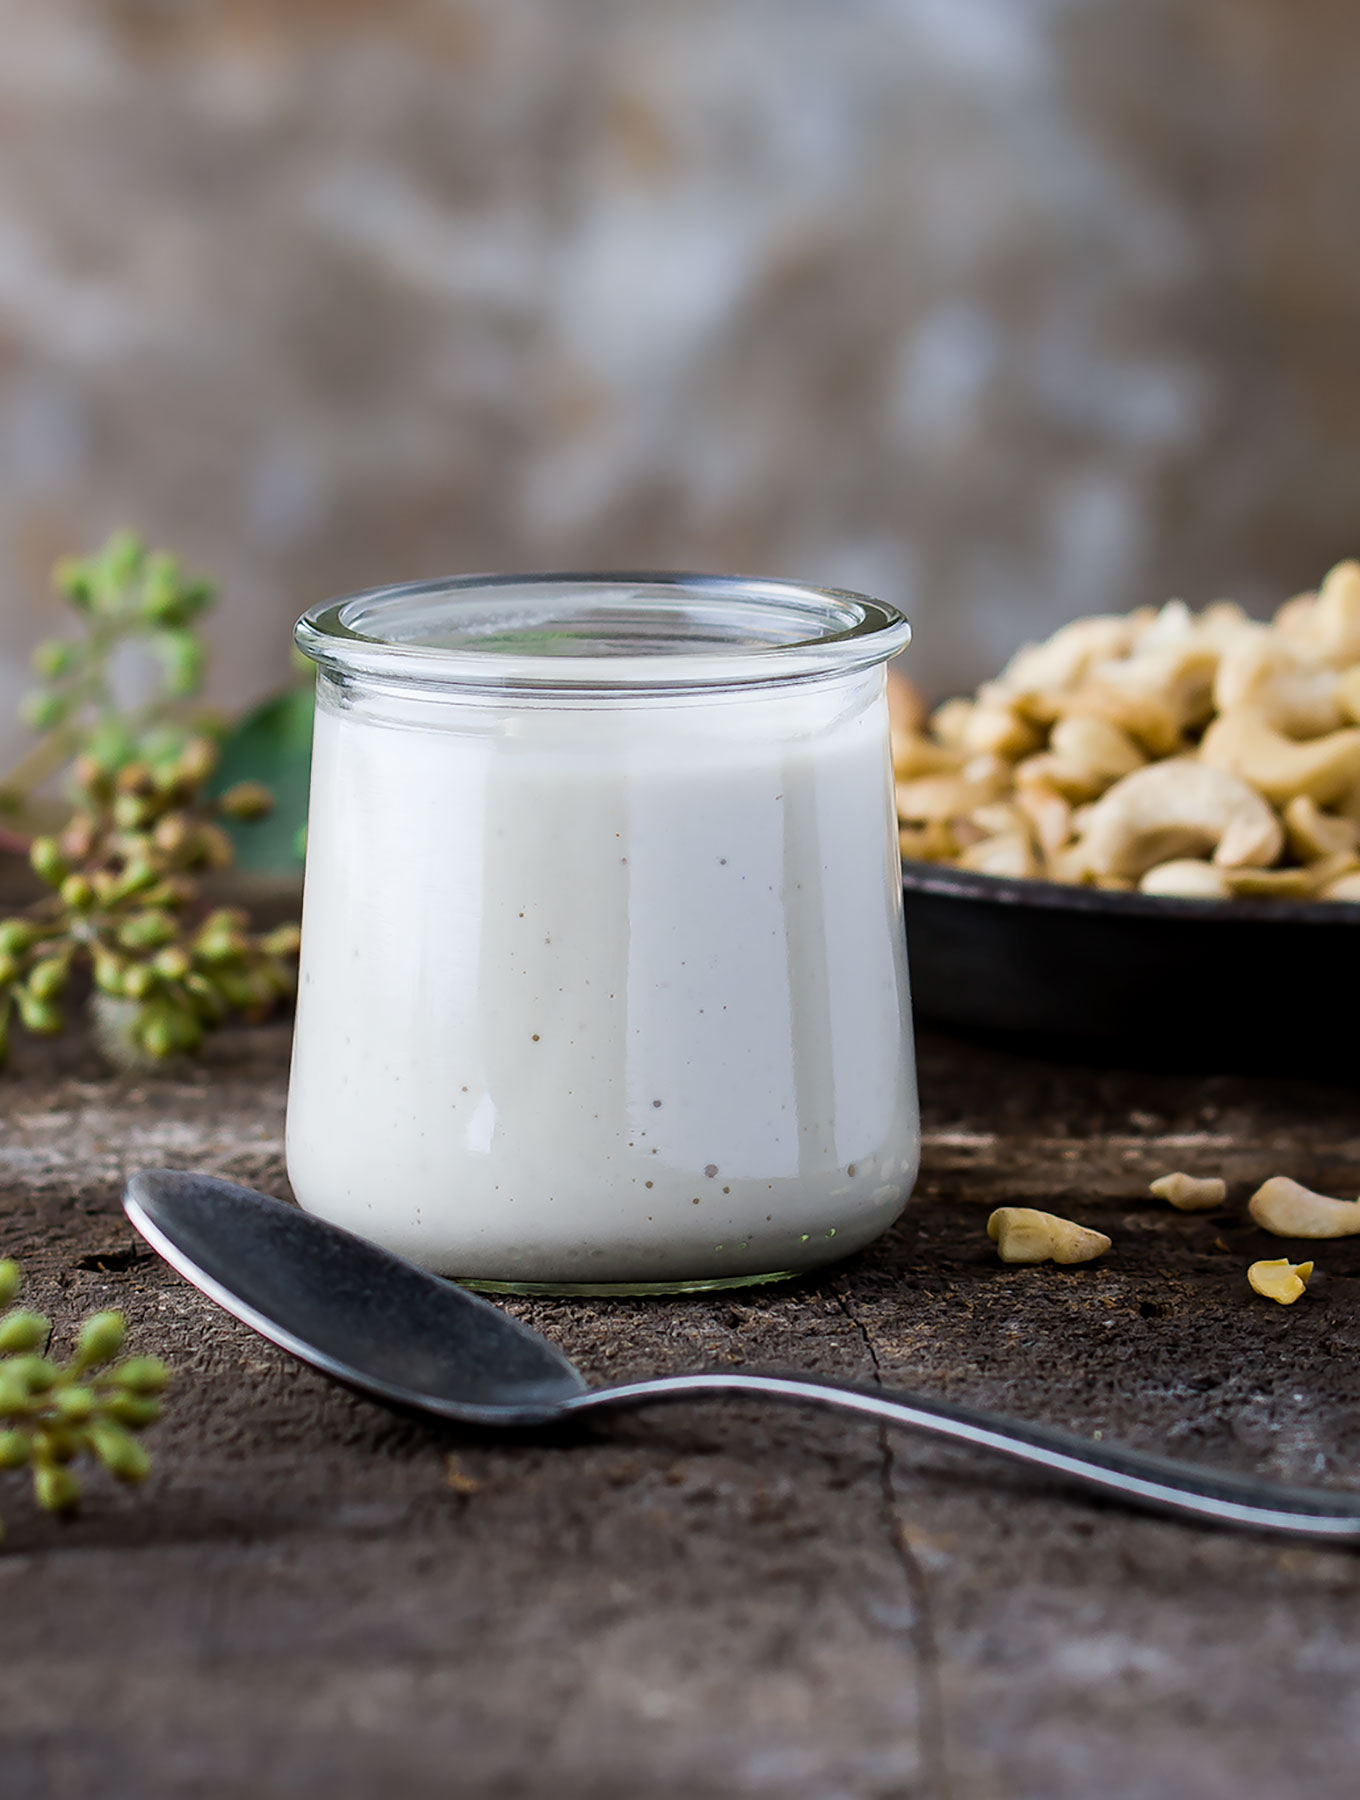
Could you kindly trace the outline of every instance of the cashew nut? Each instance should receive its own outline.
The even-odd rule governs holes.
[[[1212,1210],[1222,1205],[1226,1196],[1226,1181],[1215,1176],[1198,1178],[1182,1172],[1175,1172],[1155,1179],[1149,1185],[1149,1191],[1155,1196],[1166,1199],[1177,1210],[1188,1212]]]
[[[1144,873],[1138,883],[1139,891],[1147,894],[1169,897],[1216,900],[1230,898],[1231,892],[1225,873],[1210,862],[1183,857],[1155,865]]]
[[[1276,635],[1261,627],[1239,636],[1222,654],[1214,687],[1214,703],[1220,715],[1248,709],[1288,737],[1301,740],[1321,736],[1340,727],[1346,722],[1338,698],[1338,678],[1331,668],[1305,665]]]
[[[1252,1264],[1247,1271],[1248,1281],[1254,1291],[1283,1305],[1293,1304],[1304,1292],[1315,1265],[1310,1261],[1294,1265],[1286,1258],[1260,1260]]]
[[[988,1219],[987,1234],[996,1243],[1001,1261],[1016,1264],[1035,1264],[1050,1260],[1064,1265],[1091,1261],[1112,1247],[1108,1236],[1052,1214],[1030,1208],[1006,1206],[995,1210]]]
[[[1219,867],[1264,866],[1273,862],[1281,851],[1284,836],[1274,813],[1258,793],[1230,773],[1187,759],[1172,759],[1140,768],[1114,784],[1092,808],[1080,841],[1085,864],[1091,873],[1135,880],[1156,865],[1177,858],[1211,853]]]
[[[1003,669],[999,685],[1016,698],[1029,698],[1075,688],[1095,662],[1125,655],[1134,643],[1138,629],[1137,619],[1123,616],[1094,616],[1076,620],[1062,627],[1044,643],[1023,645]]]
[[[1334,567],[1324,579],[1315,596],[1299,596],[1282,607],[1276,615],[1275,627],[1307,656],[1340,668],[1360,661],[1360,563],[1345,560]]]
[[[1343,1201],[1319,1194],[1284,1176],[1273,1176],[1258,1189],[1249,1202],[1249,1213],[1258,1225],[1275,1235],[1292,1238],[1315,1239],[1360,1235],[1360,1201]]]
[[[1360,872],[1345,874],[1324,886],[1319,891],[1318,898],[1329,901],[1360,902]]]
[[[1322,805],[1341,799],[1360,783],[1360,728],[1345,727],[1306,741],[1294,741],[1275,729],[1258,712],[1248,709],[1219,716],[1207,730],[1198,751],[1203,762],[1238,776],[1275,804],[1281,805],[1302,793]]]
[[[1310,862],[1336,853],[1354,851],[1360,844],[1360,825],[1354,820],[1323,812],[1309,795],[1299,794],[1289,801],[1284,810],[1284,820],[1290,847],[1301,862]]]
[[[964,848],[957,859],[960,867],[974,871],[1015,878],[1030,879],[1038,877],[1042,871],[1028,832],[1007,831],[988,837]]]

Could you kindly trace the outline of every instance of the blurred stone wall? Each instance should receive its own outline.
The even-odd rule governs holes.
[[[666,565],[792,574],[875,591],[906,606],[917,623],[916,671],[934,691],[980,679],[1021,639],[1081,610],[1233,592],[1259,606],[1313,580],[1329,560],[1359,547],[1360,365],[1357,361],[1360,18],[1343,0],[316,0],[0,0],[0,719],[7,719],[48,612],[44,576],[52,558],[130,520],[222,577],[228,595],[215,624],[215,692],[240,702],[279,682],[294,613],[324,595],[380,581],[479,568]]]

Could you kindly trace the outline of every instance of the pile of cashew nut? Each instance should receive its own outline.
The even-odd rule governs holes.
[[[1195,615],[1180,600],[1125,616],[1079,618],[1039,645],[1027,645],[973,699],[949,699],[928,716],[907,682],[891,677],[894,762],[902,855],[977,871],[1187,898],[1276,897],[1360,902],[1360,562],[1333,567],[1317,591],[1285,602],[1268,625],[1252,620],[1233,602],[1220,602]]]

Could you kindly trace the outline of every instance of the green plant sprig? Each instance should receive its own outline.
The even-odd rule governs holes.
[[[198,876],[230,865],[233,852],[219,819],[258,817],[268,810],[271,796],[258,783],[240,783],[215,801],[204,801],[201,791],[216,767],[217,749],[207,738],[193,738],[170,760],[128,762],[113,775],[88,754],[77,758],[73,773],[81,803],[62,833],[34,840],[29,861],[52,892],[18,917],[0,921],[0,1059],[5,1055],[14,1018],[34,1035],[53,1035],[66,1024],[61,1001],[78,966],[89,967],[96,992],[96,1018],[105,1051],[125,1066],[155,1063],[199,1048],[205,1032],[234,1014],[260,1019],[293,990],[299,934],[295,924],[252,934],[247,914],[228,908],[202,914]]]
[[[41,738],[34,750],[0,784],[0,805],[11,814],[22,814],[35,792],[80,750],[92,755],[105,767],[115,769],[136,758],[174,752],[198,727],[190,706],[201,686],[207,651],[195,625],[217,597],[212,583],[188,575],[170,552],[149,550],[135,532],[119,531],[93,557],[64,559],[53,573],[54,588],[72,607],[80,630],[76,637],[46,639],[33,652],[33,666],[42,683],[22,701],[21,717]],[[111,673],[119,651],[129,644],[140,644],[159,664],[159,684],[143,705],[131,711],[119,706]]]
[[[206,795],[220,756],[215,742],[196,725],[188,704],[202,683],[204,649],[194,625],[215,597],[211,583],[186,577],[175,557],[147,550],[135,533],[121,532],[93,557],[59,564],[54,583],[80,616],[83,636],[40,644],[34,661],[46,684],[25,701],[25,718],[42,736],[34,755],[3,785],[15,805],[65,765],[71,811],[62,830],[27,843],[31,866],[51,892],[18,916],[0,921],[0,1065],[7,1055],[14,1020],[35,1035],[58,1034],[66,1023],[61,1000],[82,968],[93,977],[95,1023],[105,1054],[125,1067],[149,1066],[200,1048],[205,1032],[236,1014],[259,1019],[294,990],[297,926],[252,934],[246,913],[224,908],[204,914],[199,878],[232,865],[234,851],[222,821],[261,819],[272,809],[272,795],[259,782],[241,781],[213,800]],[[110,680],[110,662],[121,646],[142,638],[162,664],[160,686],[143,708],[120,711]]]
[[[170,1377],[161,1360],[138,1355],[118,1362],[126,1337],[124,1316],[114,1311],[97,1312],[82,1323],[74,1351],[63,1364],[42,1353],[51,1335],[51,1323],[43,1314],[12,1308],[23,1283],[18,1263],[0,1260],[0,1307],[11,1308],[0,1316],[0,1471],[31,1469],[37,1503],[51,1512],[68,1513],[79,1507],[82,1489],[72,1465],[82,1458],[91,1459],[124,1483],[140,1484],[151,1471],[151,1459],[136,1435],[161,1416],[161,1395]]]

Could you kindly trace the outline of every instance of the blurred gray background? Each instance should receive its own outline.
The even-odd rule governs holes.
[[[50,562],[128,521],[222,578],[227,596],[214,622],[214,696],[240,704],[286,680],[288,627],[304,604],[366,583],[477,569],[648,564],[779,573],[867,589],[904,605],[918,627],[913,669],[934,694],[977,681],[1020,640],[1077,613],[1181,595],[1271,605],[1359,546],[1360,18],[1347,0],[276,0],[0,0],[0,750],[13,750],[28,648],[55,619],[45,592]]]

